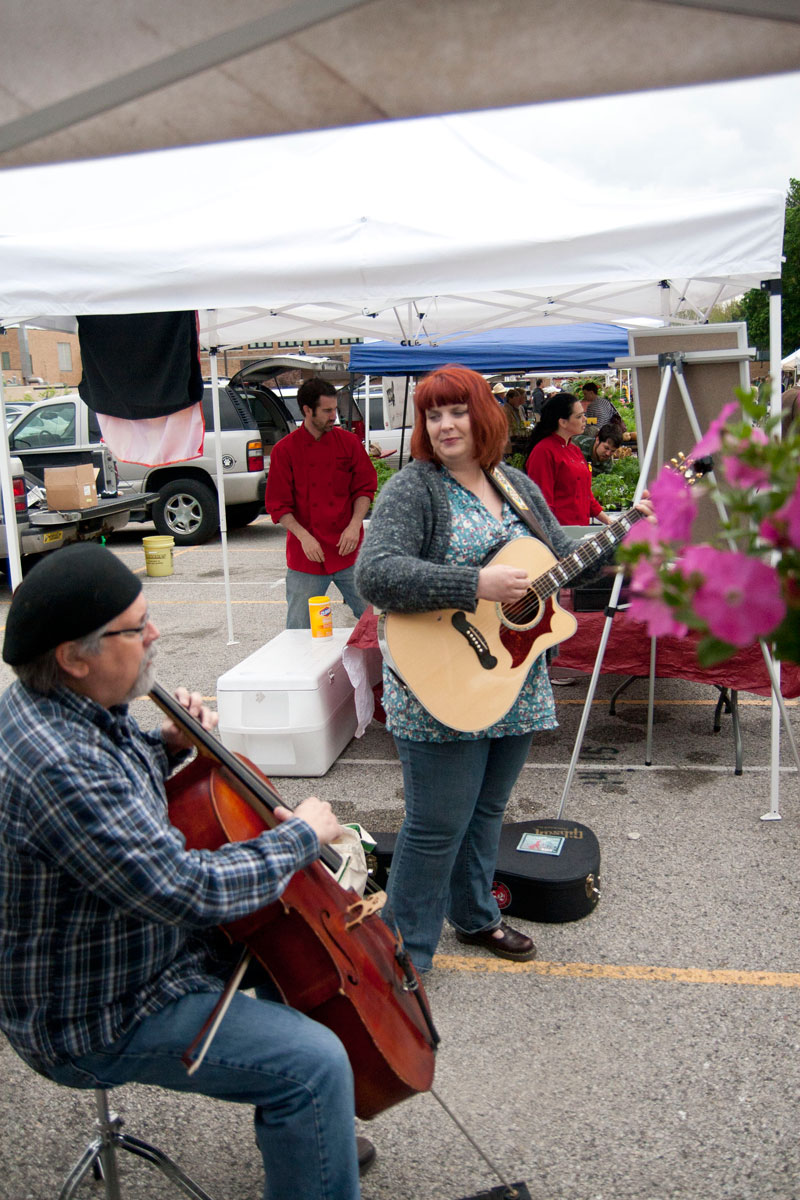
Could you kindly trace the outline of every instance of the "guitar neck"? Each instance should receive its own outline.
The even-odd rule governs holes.
[[[633,507],[611,524],[602,528],[582,541],[571,554],[562,559],[546,573],[532,582],[531,589],[542,599],[555,594],[560,589],[567,586],[603,557],[611,549],[620,542],[630,528],[644,515]]]

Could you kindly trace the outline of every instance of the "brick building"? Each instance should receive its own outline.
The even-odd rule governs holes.
[[[26,385],[32,382],[76,388],[82,375],[79,341],[77,334],[21,327],[11,328],[0,334],[0,364],[5,385]],[[219,352],[218,367],[221,375],[230,378],[246,365],[272,355],[304,352],[313,356],[339,358],[347,365],[351,345],[362,342],[360,338],[331,338],[324,339],[253,343]],[[210,373],[207,353],[201,352],[202,374],[207,378]]]
[[[5,384],[26,385],[33,382],[74,387],[80,382],[82,371],[78,335],[52,330],[44,330],[23,326],[8,329],[0,335],[0,366]]]

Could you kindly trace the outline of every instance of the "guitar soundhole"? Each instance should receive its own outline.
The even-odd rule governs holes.
[[[546,604],[533,589],[529,589],[522,599],[511,604],[497,604],[498,616],[501,623],[510,629],[524,631],[533,629],[538,625],[545,610]]]

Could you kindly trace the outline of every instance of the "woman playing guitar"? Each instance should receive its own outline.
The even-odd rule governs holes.
[[[482,376],[463,367],[447,366],[431,373],[415,389],[416,422],[410,446],[414,460],[383,487],[357,564],[357,586],[364,597],[387,613],[387,631],[394,614],[418,615],[440,631],[433,644],[442,646],[441,658],[427,645],[418,671],[468,708],[473,690],[469,675],[447,674],[444,644],[453,639],[477,675],[487,678],[499,660],[471,618],[477,609],[528,604],[532,572],[512,563],[486,559],[530,532],[487,475],[500,462],[508,433],[505,416]],[[403,769],[406,812],[393,857],[384,920],[396,922],[418,971],[429,971],[446,916],[461,942],[479,945],[500,957],[525,962],[537,953],[531,938],[503,923],[491,887],[503,817],[511,791],[527,757],[534,732],[556,727],[555,706],[543,656],[523,656],[524,673],[499,718],[482,719],[480,708],[456,727],[432,716],[430,700],[425,705],[388,665],[384,665],[384,706]],[[561,559],[576,546],[555,521],[535,484],[520,472],[506,467],[507,477]]]

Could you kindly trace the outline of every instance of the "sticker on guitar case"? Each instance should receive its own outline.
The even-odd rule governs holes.
[[[518,851],[556,856],[560,855],[565,841],[564,836],[534,834],[525,832],[522,836],[517,848]]]

